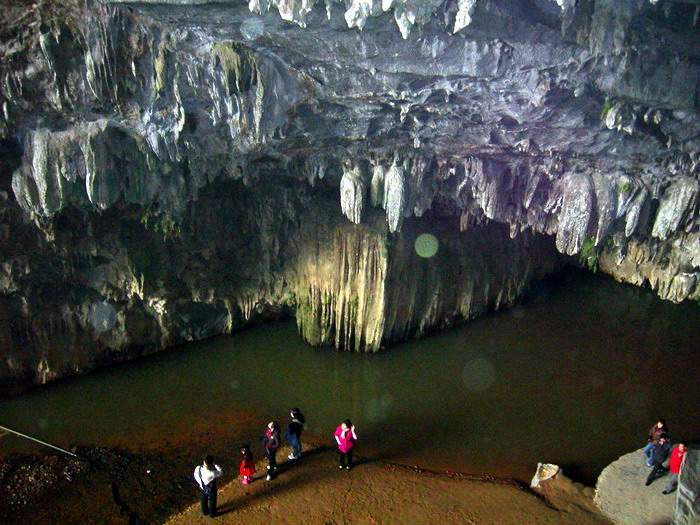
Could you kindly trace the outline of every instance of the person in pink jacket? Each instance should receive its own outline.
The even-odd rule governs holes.
[[[350,470],[352,465],[352,451],[357,438],[355,428],[351,421],[348,419],[344,421],[336,428],[334,436],[336,441],[339,453],[339,468],[342,469]]]

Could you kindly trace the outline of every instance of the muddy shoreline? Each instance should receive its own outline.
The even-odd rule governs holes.
[[[47,523],[112,523],[116,524],[163,523],[179,519],[196,512],[198,492],[191,478],[191,470],[199,458],[202,442],[154,450],[131,451],[123,449],[88,447],[72,447],[71,451],[85,460],[80,460],[58,454],[11,455],[0,459],[0,522],[8,524]],[[379,459],[358,457],[359,467],[351,474],[361,476],[360,468],[377,469],[383,475],[391,475],[384,483],[400,485],[410,481],[429,487],[436,478],[453,485],[459,490],[461,485],[470,485],[470,492],[487,485],[502,496],[512,491],[515,499],[536,497],[544,514],[551,511],[552,505],[545,494],[536,495],[519,481],[488,476],[479,476],[449,471],[440,471],[393,463]],[[226,439],[222,438],[208,443],[220,443],[205,449],[215,454],[226,471],[221,484],[225,491],[238,490],[236,456],[240,436],[230,436]],[[330,445],[317,442],[312,444],[306,440],[305,449],[322,458],[324,466],[301,464],[299,473],[295,473],[296,465],[289,471],[294,475],[322,479],[332,469],[335,456]],[[562,508],[568,506],[585,507],[587,497],[579,493],[560,496],[556,505]],[[273,497],[275,493],[274,483],[259,489]],[[279,455],[283,465],[288,451],[284,448]],[[258,474],[265,469],[262,462],[258,460]],[[329,480],[330,493],[336,482]],[[266,483],[259,481],[255,487],[262,487]],[[287,477],[283,467],[281,479]]]
[[[166,435],[146,428],[128,443],[113,440],[106,436],[99,447],[89,444],[64,447],[85,460],[79,460],[57,453],[48,453],[41,449],[25,454],[12,453],[0,457],[0,523],[162,523],[174,512],[185,507],[197,498],[197,492],[190,472],[205,454],[211,453],[228,466],[224,481],[230,479],[232,464],[241,443],[253,442],[255,435],[245,429],[263,428],[265,420],[248,412],[236,411],[217,415],[215,424],[195,426],[208,430],[194,433],[191,428],[173,427]]]
[[[78,459],[57,455],[13,455],[2,460],[0,470],[0,523],[161,523],[174,510],[185,505],[191,500],[194,488],[179,470],[171,457],[153,454],[136,454],[123,450],[76,447],[72,450],[83,459]]]

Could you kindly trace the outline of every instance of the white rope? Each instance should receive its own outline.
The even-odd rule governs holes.
[[[2,430],[30,440],[59,451],[80,460],[84,459],[75,454],[69,451],[38,439],[33,437],[11,429],[0,425],[0,430]]]

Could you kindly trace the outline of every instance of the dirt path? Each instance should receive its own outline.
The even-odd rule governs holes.
[[[379,462],[363,462],[349,472],[337,469],[336,454],[330,449],[316,449],[308,453],[294,466],[285,463],[279,476],[271,482],[263,481],[264,467],[259,463],[255,481],[248,487],[235,480],[219,489],[219,513],[215,523],[282,524],[412,523],[507,524],[593,524],[608,523],[600,516],[589,512],[577,505],[568,505],[561,510],[549,505],[542,499],[514,484],[482,481],[435,473]],[[213,522],[200,514],[198,503],[169,518],[166,524],[173,525]]]

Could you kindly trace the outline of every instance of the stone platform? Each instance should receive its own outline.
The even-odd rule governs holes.
[[[644,485],[650,469],[645,466],[645,458],[642,448],[631,453],[624,455],[603,470],[597,481],[594,500],[600,511],[618,525],[666,525],[672,523],[677,491],[667,495],[661,494],[668,480],[668,474],[656,480],[649,487]]]

